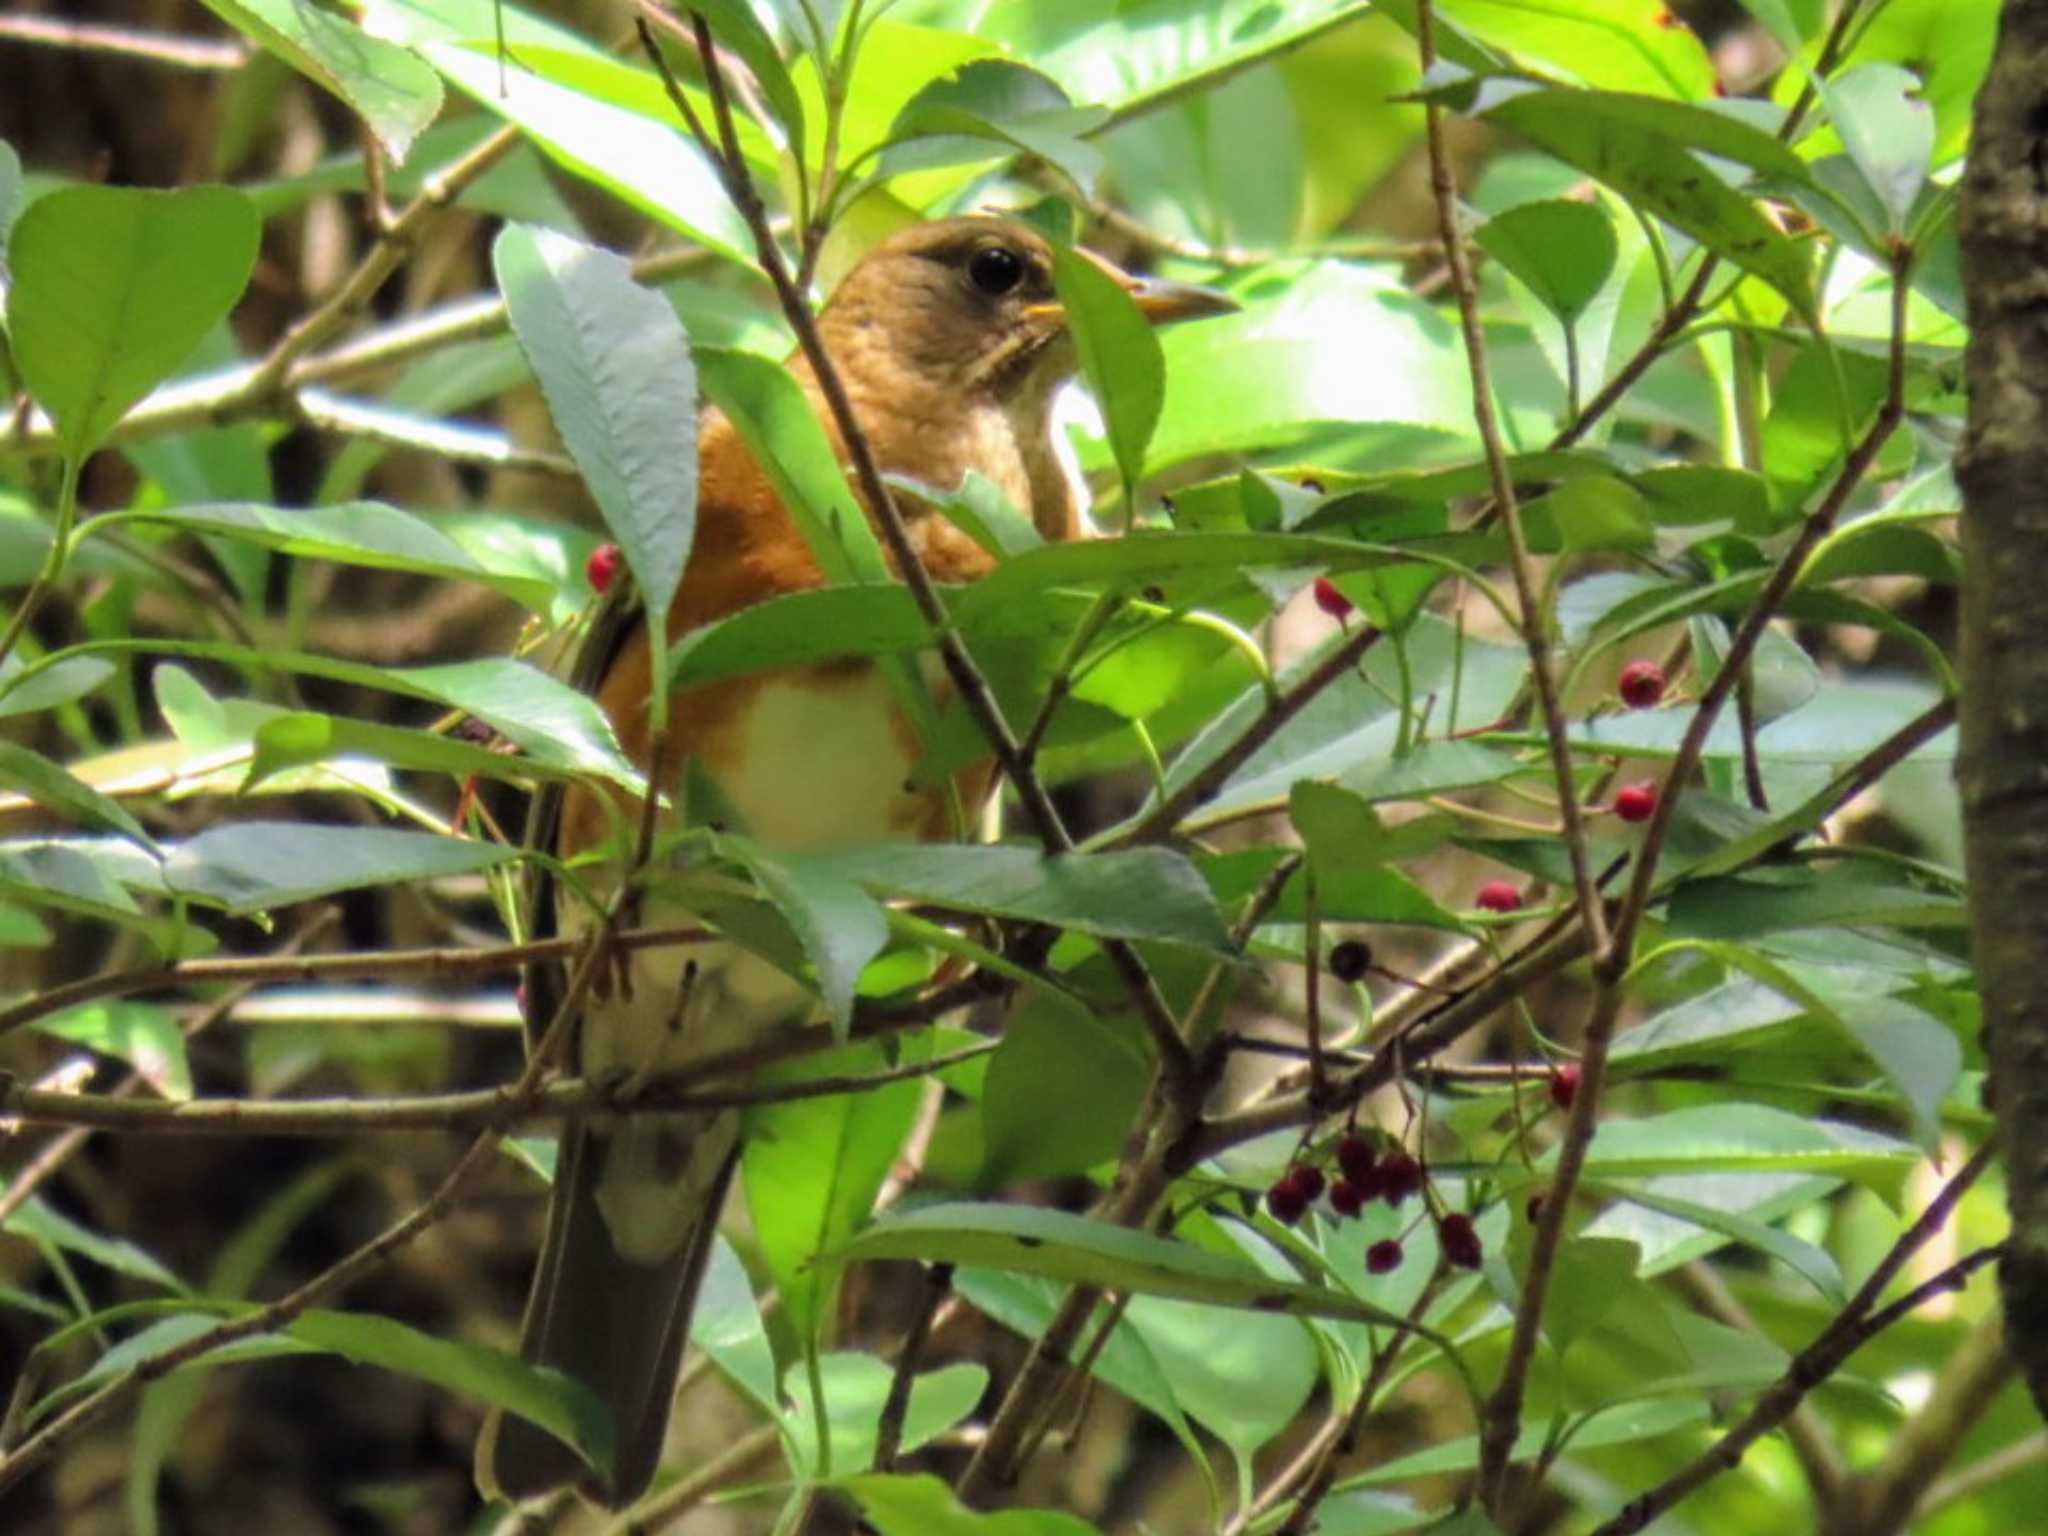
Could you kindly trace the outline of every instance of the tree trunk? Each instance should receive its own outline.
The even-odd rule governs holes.
[[[1976,104],[1976,125],[1962,189],[1958,228],[1972,334],[1966,358],[1970,401],[1966,441],[1956,463],[1965,503],[1960,780],[1983,1024],[2009,1189],[2013,1233],[2000,1272],[2010,1346],[2041,1409],[2048,1414],[2048,0],[2008,0],[1990,73]]]

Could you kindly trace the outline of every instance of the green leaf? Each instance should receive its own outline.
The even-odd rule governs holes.
[[[1361,797],[1338,786],[1304,780],[1293,785],[1289,797],[1290,817],[1303,842],[1313,869],[1320,878],[1344,871],[1373,868],[1386,862],[1390,838],[1376,811]]]
[[[368,33],[341,14],[301,0],[203,0],[207,7],[252,41],[280,57],[344,102],[362,118],[393,161],[403,163],[416,137],[439,115],[443,92],[434,71],[411,51]]]
[[[842,1035],[851,1023],[854,994],[861,972],[888,941],[887,919],[882,909],[850,876],[812,860],[775,856],[744,837],[726,833],[718,839],[720,848],[742,861],[797,935],[815,972],[818,986],[836,1030]]]
[[[987,1189],[1022,1180],[1060,1177],[1083,1173],[1117,1154],[1150,1083],[1153,1064],[1148,1046],[1126,1014],[1097,1019],[1063,997],[1039,990],[1006,1021],[1000,1045],[988,1061],[981,1108],[983,1143],[979,1184]]]
[[[85,1258],[112,1271],[173,1292],[185,1293],[185,1284],[157,1258],[129,1240],[109,1238],[56,1211],[39,1196],[31,1195],[0,1225],[1,1229],[19,1238],[60,1248]]]
[[[874,1461],[880,1417],[892,1385],[893,1371],[872,1354],[844,1352],[824,1355],[819,1361],[831,1446],[830,1466],[839,1468],[866,1467]],[[988,1371],[979,1364],[957,1363],[913,1377],[899,1448],[908,1453],[956,1426],[970,1415],[988,1386]],[[791,1371],[787,1384],[787,1407],[777,1403],[799,1472],[814,1476],[820,1464],[816,1443],[816,1420],[809,1383],[803,1372]]]
[[[748,1203],[763,1260],[779,1288],[785,1313],[801,1341],[813,1340],[827,1315],[845,1245],[869,1214],[916,1111],[923,1084],[905,1078],[865,1092],[758,1105],[749,1110],[742,1162]],[[755,1080],[761,1086],[792,1085],[822,1077],[879,1071],[890,1062],[879,1042],[864,1042],[772,1067]],[[913,1040],[906,1050],[926,1048]]]
[[[258,722],[250,739],[255,752],[240,790],[245,794],[283,771],[348,758],[365,758],[395,769],[443,773],[456,778],[478,776],[514,782],[567,780],[579,775],[579,768],[525,754],[513,756],[448,735],[390,726],[309,711],[288,711],[241,699],[232,705],[239,715]]]
[[[1097,1528],[1073,1517],[1047,1510],[1011,1509],[990,1514],[971,1511],[960,1505],[947,1485],[930,1474],[905,1475],[872,1473],[836,1479],[829,1485],[847,1494],[859,1507],[867,1522],[884,1536],[1100,1536]]]
[[[211,828],[176,848],[164,865],[163,881],[170,889],[208,901],[237,916],[294,904],[336,891],[472,873],[516,859],[517,848],[439,835],[382,828],[349,828],[293,823],[240,822]]]
[[[1615,477],[1589,476],[1567,481],[1549,495],[1527,503],[1522,509],[1532,543],[1546,543],[1545,530],[1555,528],[1555,540],[1567,551],[1647,551],[1652,545],[1651,517],[1645,500],[1628,482]]]
[[[192,1095],[192,1080],[182,1032],[172,1014],[159,1004],[128,1001],[115,1001],[84,1005],[34,1022],[37,1031],[125,1062],[161,1096],[170,1100],[188,1100]]]
[[[15,223],[7,250],[11,279],[6,312],[22,381],[51,417],[68,454],[78,458],[100,443],[130,406],[179,367],[243,293],[256,255],[260,221],[243,194],[220,186],[161,191],[81,185],[62,188],[36,200]]]
[[[1085,194],[1091,194],[1104,166],[1103,153],[1079,137],[1100,128],[1109,115],[1102,107],[1076,108],[1057,84],[1035,69],[1008,59],[984,58],[964,61],[951,72],[927,83],[903,106],[888,131],[880,162],[883,175],[975,162],[1013,153],[1030,154],[1056,168]]]
[[[768,476],[827,579],[832,584],[881,582],[893,579],[867,517],[852,492],[831,442],[804,392],[786,367],[757,354],[728,349],[704,348],[697,359],[704,392],[727,416]]]
[[[549,613],[558,594],[555,585],[528,573],[490,568],[429,521],[383,503],[354,501],[314,508],[292,509],[254,503],[218,503],[142,509],[105,515],[85,525],[84,533],[138,521],[163,524],[199,534],[228,538],[283,553],[365,567],[479,582],[535,611]]]
[[[490,41],[461,44],[426,41],[420,50],[442,75],[484,109],[523,129],[548,157],[577,176],[610,191],[641,212],[730,259],[743,262],[752,260],[753,242],[743,220],[734,211],[717,176],[696,145],[675,126],[607,101],[596,94],[546,79],[525,66],[546,61],[533,48],[520,48],[502,66]]]
[[[1474,231],[1474,241],[1520,279],[1552,314],[1568,325],[1578,318],[1606,282],[1619,252],[1612,222],[1602,206],[1559,199],[1524,204],[1495,215]]]
[[[1820,82],[1821,97],[1832,122],[1858,172],[1888,214],[1888,233],[1903,235],[1930,168],[1935,138],[1934,113],[1920,94],[1920,80],[1906,70],[1891,64],[1864,64]]]
[[[1964,927],[1968,916],[1959,894],[1876,878],[1852,863],[1814,872],[1793,882],[1725,876],[1686,882],[1673,893],[1669,916],[1673,935],[1722,940],[1741,940],[1795,928],[1832,928],[1858,925]]]
[[[1632,1289],[1641,1255],[1635,1244],[1621,1239],[1578,1236],[1567,1241],[1558,1249],[1548,1305],[1542,1317],[1543,1331],[1557,1350],[1568,1350],[1575,1339],[1599,1329],[1623,1289]]]
[[[25,678],[21,675],[26,669],[18,656],[10,656],[0,663],[0,717],[43,712],[85,697],[105,683],[117,670],[112,663],[100,657],[73,657],[42,668]]]
[[[778,48],[746,0],[705,0],[690,7],[703,16],[714,36],[739,57],[749,71],[790,142],[800,143],[804,141],[805,120],[802,103]]]
[[[1753,1220],[1741,1213],[1658,1193],[1647,1187],[1621,1186],[1617,1192],[1620,1198],[1735,1239],[1778,1261],[1813,1284],[1828,1304],[1838,1306],[1848,1298],[1838,1263],[1824,1248],[1796,1237],[1764,1221]]]
[[[564,443],[632,570],[647,612],[659,675],[669,612],[693,543],[697,507],[696,381],[688,340],[673,309],[659,294],[636,284],[624,259],[554,232],[522,225],[502,230],[493,248],[494,265],[514,333],[533,366]],[[655,694],[657,721],[665,694]]]
[[[1389,1325],[1398,1318],[1346,1292],[1271,1279],[1251,1264],[1181,1242],[1037,1207],[958,1203],[890,1213],[847,1243],[837,1255],[848,1261],[893,1258],[993,1267],[1106,1289],[1301,1316],[1318,1316]]]
[[[1741,0],[1742,7],[1766,29],[1787,55],[1798,56],[1806,44],[1819,36],[1827,24],[1826,0]]]
[[[1389,423],[1463,436],[1471,433],[1471,394],[1465,362],[1454,331],[1438,310],[1408,294],[1388,271],[1331,261],[1273,275],[1256,285],[1231,286],[1244,311],[1169,330],[1159,338],[1168,364],[1165,400],[1148,455],[1148,473],[1212,454],[1296,445],[1326,424],[1339,423],[1354,431],[1362,424]]]
[[[790,863],[801,870],[866,885],[886,894],[958,910],[1045,923],[1098,936],[1188,944],[1222,954],[1232,953],[1228,932],[1206,883],[1182,855],[1158,848],[1114,853],[1073,853],[1050,857],[1036,849],[1014,846],[931,845],[912,847],[893,846],[808,856]]]
[[[754,605],[685,635],[670,654],[670,687],[684,688],[772,669],[804,666],[850,656],[883,656],[916,650],[930,642],[931,632],[908,592],[896,582],[841,585],[785,594]]]
[[[4,277],[6,272],[5,255],[13,225],[21,210],[23,186],[21,165],[18,154],[4,140],[0,140],[0,277]]]
[[[1826,1174],[1863,1183],[1894,1205],[1918,1156],[1910,1144],[1837,1122],[1810,1120],[1757,1104],[1722,1104],[1677,1110],[1642,1119],[1605,1119],[1596,1134],[1587,1163],[1587,1177],[1609,1179],[1664,1173],[1737,1172],[1794,1172]],[[1555,1159],[1554,1152],[1538,1163],[1542,1169]]]
[[[124,807],[50,760],[14,742],[0,741],[0,785],[15,791],[42,808],[91,826],[111,830],[148,850],[157,850],[158,844]]]
[[[378,1315],[315,1309],[286,1325],[285,1334],[296,1342],[434,1385],[526,1418],[578,1448],[593,1465],[610,1465],[612,1426],[602,1403],[590,1390],[561,1372],[527,1363],[515,1355],[481,1345],[437,1337]]]
[[[1573,167],[1603,182],[1629,201],[1658,215],[1716,252],[1773,285],[1804,318],[1816,318],[1807,254],[1768,223],[1750,200],[1730,188],[1687,147],[1687,141],[1667,135],[1665,117],[1643,114],[1635,102],[1617,103],[1605,93],[1541,89],[1516,95],[1492,108],[1486,116]],[[1756,140],[1768,141],[1781,155],[1787,153],[1766,135],[1740,128],[1732,119],[1718,119],[1726,128],[1709,148],[1717,156],[1736,150],[1764,156]],[[1795,163],[1789,174],[1803,177],[1803,168]],[[1687,128],[1700,126],[1688,117]]]
[[[1052,276],[1080,357],[1083,374],[1103,411],[1112,450],[1126,487],[1134,486],[1144,471],[1146,451],[1158,424],[1164,399],[1165,365],[1159,339],[1126,288],[1093,261],[1069,248],[1055,251]]]

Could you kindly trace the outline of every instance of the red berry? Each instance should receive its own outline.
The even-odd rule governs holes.
[[[1398,1240],[1390,1238],[1377,1241],[1368,1248],[1365,1261],[1368,1272],[1375,1275],[1387,1274],[1398,1268],[1404,1256],[1402,1246]]]
[[[1548,1090],[1551,1100],[1559,1109],[1568,1111],[1574,1102],[1581,1078],[1581,1067],[1575,1063],[1567,1063],[1555,1069],[1550,1075]]]
[[[1521,906],[1521,894],[1513,883],[1503,880],[1491,880],[1481,885],[1475,895],[1475,905],[1482,910],[1502,914],[1516,911]]]
[[[585,570],[586,579],[594,591],[600,595],[607,593],[615,577],[621,561],[621,551],[617,544],[607,543],[596,546],[587,559]]]
[[[1313,596],[1317,607],[1330,617],[1342,621],[1349,617],[1355,606],[1327,577],[1317,577],[1313,585]]]
[[[1378,1177],[1382,1195],[1390,1207],[1398,1207],[1405,1199],[1421,1190],[1425,1181],[1424,1171],[1420,1163],[1407,1153],[1398,1151],[1388,1156],[1378,1167]]]
[[[1312,1202],[1323,1193],[1326,1183],[1325,1175],[1320,1168],[1312,1165],[1302,1164],[1291,1168],[1285,1177],[1303,1197],[1305,1201]]]
[[[1329,1205],[1341,1217],[1354,1218],[1360,1215],[1369,1196],[1356,1184],[1346,1177],[1340,1177],[1331,1187],[1329,1193]]]
[[[1659,702],[1668,683],[1663,669],[1655,660],[1637,659],[1628,663],[1619,674],[1617,688],[1622,701],[1633,709],[1649,708]]]
[[[1483,1245],[1470,1216],[1459,1211],[1444,1216],[1438,1225],[1438,1238],[1444,1257],[1455,1267],[1474,1269],[1479,1267],[1483,1259]]]
[[[1614,794],[1613,809],[1618,819],[1632,824],[1647,821],[1655,813],[1658,796],[1656,783],[1644,781],[1623,786]]]
[[[1373,1143],[1367,1138],[1353,1134],[1342,1137],[1335,1150],[1336,1160],[1345,1177],[1355,1184],[1362,1184],[1372,1177],[1377,1159],[1377,1152]]]
[[[1265,1198],[1268,1211],[1277,1220],[1286,1225],[1292,1225],[1304,1215],[1310,1202],[1290,1177],[1284,1177],[1267,1190]]]

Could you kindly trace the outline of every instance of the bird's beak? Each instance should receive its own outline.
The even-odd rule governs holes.
[[[1157,326],[1237,312],[1241,307],[1232,297],[1218,290],[1200,285],[1153,278],[1132,279],[1126,276],[1125,281],[1138,308],[1148,321]]]
[[[1242,307],[1231,297],[1218,290],[1204,286],[1149,277],[1135,277],[1092,252],[1076,247],[1074,252],[1092,262],[1128,291],[1142,315],[1155,326],[1237,312]],[[1065,322],[1064,308],[1056,302],[1029,307],[1026,318],[1041,324],[1059,325]]]

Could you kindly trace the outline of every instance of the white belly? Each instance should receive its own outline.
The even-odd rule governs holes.
[[[879,667],[853,673],[781,675],[753,694],[707,764],[743,833],[773,852],[805,852],[890,841],[915,835],[926,798],[907,789],[915,767],[907,738],[896,729],[893,689]],[[577,1065],[586,1076],[605,1077],[669,1070],[757,1042],[764,1034],[810,1021],[818,1002],[802,985],[768,961],[734,943],[714,942],[639,952],[631,960],[630,997],[615,995],[588,1008],[579,1035]],[[645,925],[688,925],[695,915],[650,895],[638,916]],[[588,931],[592,915],[582,902],[564,899],[558,920],[565,935]]]

